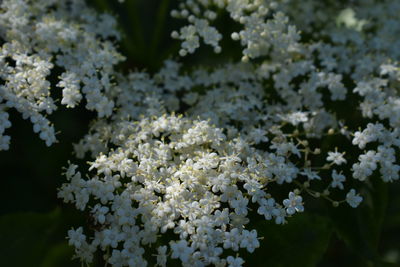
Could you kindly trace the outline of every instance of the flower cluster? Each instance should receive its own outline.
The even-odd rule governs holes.
[[[69,182],[63,185],[58,195],[67,202],[73,202],[79,210],[87,210],[94,219],[98,229],[88,241],[81,228],[69,231],[70,244],[74,245],[78,256],[84,261],[91,262],[94,251],[98,248],[104,251],[111,247],[111,252],[107,256],[107,262],[117,266],[146,266],[143,248],[150,249],[151,244],[157,244],[159,252],[165,255],[169,250],[173,259],[179,258],[184,266],[222,265],[233,260],[231,255],[227,258],[222,257],[223,250],[235,252],[242,248],[252,253],[259,245],[256,229],[247,229],[250,205],[256,205],[257,212],[267,220],[273,219],[278,224],[284,223],[287,217],[304,210],[302,197],[292,191],[281,204],[264,190],[271,183],[291,182],[298,170],[284,158],[253,148],[239,137],[231,139],[224,134],[222,129],[214,127],[206,121],[190,120],[179,116],[172,115],[144,119],[134,122],[122,121],[111,135],[118,137],[112,141],[116,147],[107,154],[101,154],[90,165],[89,172],[93,174],[87,179],[82,177],[81,173],[76,171],[77,165],[70,165],[66,171],[66,175]],[[164,243],[158,236],[170,232],[175,233],[175,239]],[[157,263],[161,266],[165,266],[166,258],[157,255]]]
[[[259,219],[283,225],[295,214],[304,211],[303,203],[312,197],[324,199],[336,207],[346,203],[355,209],[364,199],[355,190],[371,178],[391,182],[399,179],[400,166],[396,162],[400,146],[399,39],[393,38],[400,32],[399,1],[352,1],[350,7],[338,2],[305,1],[213,0],[182,0],[177,9],[171,11],[172,17],[187,20],[187,25],[171,33],[172,37],[182,41],[180,52],[181,57],[196,51],[202,41],[213,48],[216,53],[224,52],[220,43],[225,34],[243,46],[240,62],[227,63],[209,68],[198,66],[187,72],[179,61],[167,60],[155,75],[141,70],[124,74],[115,71],[114,66],[124,58],[116,52],[113,42],[119,38],[114,19],[108,15],[98,15],[79,0],[47,1],[3,0],[0,11],[0,73],[0,149],[8,149],[9,137],[3,134],[10,125],[8,109],[14,108],[34,123],[34,129],[49,146],[55,141],[54,129],[44,114],[49,114],[57,108],[50,94],[50,87],[60,87],[64,93],[60,104],[73,108],[86,98],[87,109],[98,111],[98,117],[91,125],[90,131],[74,148],[77,158],[84,158],[88,152],[93,160],[87,170],[71,163],[65,171],[67,181],[59,190],[59,197],[89,214],[93,221],[90,232],[81,226],[68,232],[69,241],[82,261],[91,262],[96,251],[101,250],[107,263],[116,266],[144,266],[153,261],[162,267],[177,259],[185,266],[241,266],[244,262],[240,254],[244,250],[251,253],[261,244],[250,219],[251,212],[258,214]],[[241,29],[236,32],[222,33],[213,26],[224,11]],[[55,85],[46,78],[56,71],[61,72]]]
[[[115,29],[115,19],[107,14],[100,15],[87,7],[83,1],[52,1],[44,0],[36,1],[14,0],[5,0],[0,3],[0,37],[2,41],[0,48],[0,106],[1,114],[7,113],[10,108],[16,109],[24,119],[30,119],[33,125],[33,129],[49,146],[56,141],[55,131],[54,127],[46,117],[57,109],[56,102],[51,96],[50,89],[56,87],[62,89],[62,104],[68,107],[74,107],[80,103],[84,95],[87,109],[97,111],[99,117],[110,116],[114,105],[112,89],[113,85],[114,66],[124,58],[116,51],[111,39],[119,40],[119,34]],[[4,129],[10,126],[6,115],[2,115],[0,130],[0,149],[8,149],[10,137],[3,135]],[[59,74],[59,81],[53,84],[47,77]]]
[[[112,115],[112,122],[101,119],[94,124],[89,134],[75,147],[78,157],[83,157],[87,151],[96,159],[90,168],[98,170],[96,176],[88,180],[82,179],[80,173],[61,189],[60,196],[76,204],[78,209],[88,209],[104,230],[95,233],[86,249],[75,246],[78,255],[85,261],[90,261],[92,253],[98,248],[104,251],[109,247],[113,248],[106,257],[108,262],[114,265],[133,265],[145,262],[143,248],[152,242],[161,243],[157,250],[157,263],[163,267],[169,259],[178,259],[185,265],[242,265],[243,258],[221,257],[223,250],[236,252],[243,248],[251,252],[258,246],[257,233],[248,227],[247,213],[252,205],[259,215],[278,224],[286,223],[289,216],[304,210],[302,193],[330,201],[335,208],[345,201],[354,209],[363,201],[354,188],[344,186],[348,179],[343,171],[351,170],[353,179],[364,181],[380,166],[381,177],[386,182],[398,179],[399,167],[396,163],[395,151],[398,147],[398,132],[395,117],[392,110],[383,113],[381,108],[394,109],[398,93],[388,87],[398,79],[397,67],[376,62],[381,71],[375,74],[373,69],[366,69],[362,64],[352,66],[356,69],[352,75],[343,60],[356,49],[353,44],[339,43],[331,54],[325,51],[332,46],[323,42],[300,43],[295,29],[281,12],[286,7],[276,5],[263,9],[260,2],[247,6],[241,1],[220,2],[204,1],[189,1],[181,6],[181,11],[171,11],[174,17],[187,18],[190,24],[171,35],[183,41],[181,55],[194,52],[199,45],[200,36],[219,53],[219,35],[208,23],[216,18],[211,8],[226,8],[230,15],[244,25],[244,30],[231,36],[235,40],[241,40],[244,47],[242,62],[228,64],[209,70],[200,67],[189,73],[181,72],[181,65],[174,61],[167,61],[162,69],[152,76],[144,72],[135,72],[120,80],[116,105],[120,108]],[[374,113],[382,120],[389,119],[392,128],[387,128],[381,123],[370,123],[365,130],[352,130],[361,127],[327,107],[357,93],[364,98],[354,108],[355,113],[361,110],[361,117],[374,119]],[[321,140],[330,135],[343,136],[348,143],[363,150],[368,143],[381,142],[375,150],[359,151],[358,162],[349,161],[337,148],[322,152],[319,147],[312,148],[308,140]],[[119,221],[114,200],[125,194],[129,195],[126,214],[134,214],[130,227],[136,226],[138,233],[152,235],[149,241],[135,241],[139,255],[125,248],[127,231]],[[290,183],[292,187],[287,199],[276,200],[267,188],[272,184]],[[102,245],[103,231],[113,231],[112,236],[120,238],[112,244]],[[161,242],[157,235],[169,232],[175,233],[175,239]],[[190,120],[162,114],[183,111]],[[312,160],[322,154],[326,161],[324,166],[315,165]],[[346,190],[341,200],[332,198],[331,192]],[[269,56],[260,63],[250,63],[248,59]],[[324,192],[313,189],[313,184],[326,184]],[[353,90],[343,81],[351,78],[356,85]],[[176,194],[179,204],[172,204],[170,194]],[[71,243],[75,244],[75,236],[70,234]],[[219,134],[206,135],[211,129]],[[390,76],[390,80],[382,80],[382,75]],[[99,204],[88,206],[92,199]],[[145,225],[153,225],[154,229],[148,230]],[[270,94],[278,94],[278,102]],[[360,26],[352,32],[359,34]],[[377,86],[389,89],[376,90]],[[359,53],[371,53],[366,51],[355,51]],[[142,196],[144,191],[151,196]]]
[[[246,62],[250,59],[271,54],[282,60],[291,54],[299,51],[298,42],[300,38],[295,26],[288,23],[288,17],[281,12],[277,10],[277,2],[273,1],[259,1],[238,0],[224,1],[220,0],[202,1],[185,0],[180,3],[178,10],[172,10],[171,14],[173,17],[187,20],[189,25],[183,27],[178,31],[171,32],[173,38],[182,40],[182,48],[179,53],[182,57],[189,53],[193,53],[200,45],[200,38],[207,44],[213,47],[215,53],[220,53],[222,49],[218,42],[222,39],[222,34],[213,26],[210,25],[217,17],[219,10],[226,10],[233,22],[240,24],[243,29],[239,32],[232,32],[230,37],[236,41],[240,41],[241,45],[244,47],[242,61]]]

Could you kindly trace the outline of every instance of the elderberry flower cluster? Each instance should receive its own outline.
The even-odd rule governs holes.
[[[4,129],[10,127],[10,122],[7,118],[8,110],[12,108],[18,111],[24,119],[30,119],[33,125],[33,129],[48,146],[56,142],[55,129],[47,117],[57,109],[56,101],[52,97],[50,89],[55,87],[62,92],[61,104],[72,108],[77,106],[84,97],[87,109],[97,111],[99,117],[110,116],[114,105],[112,88],[114,76],[114,66],[124,58],[116,50],[111,39],[119,40],[119,34],[115,29],[116,21],[110,15],[97,13],[87,7],[83,1],[75,0],[50,1],[46,0],[33,1],[19,0],[5,0],[0,3],[0,66],[0,110],[1,114],[0,139],[0,150],[8,150],[10,137],[4,134]],[[52,83],[49,79],[51,75],[58,75],[58,81]]]
[[[77,158],[84,158],[88,153],[92,160],[88,167],[70,164],[65,171],[67,182],[61,186],[58,196],[92,218],[90,229],[79,227],[68,231],[68,242],[75,248],[76,256],[84,262],[93,262],[96,251],[101,251],[106,262],[113,266],[144,266],[155,261],[159,267],[177,260],[184,266],[240,266],[244,264],[243,251],[251,253],[260,246],[258,233],[252,226],[252,217],[278,224],[290,223],[290,217],[305,210],[305,203],[313,198],[328,201],[336,208],[345,202],[354,209],[362,203],[363,197],[357,193],[365,182],[374,179],[391,182],[399,179],[400,166],[397,157],[400,147],[400,49],[400,39],[396,37],[400,31],[400,3],[394,0],[377,1],[373,0],[355,1],[346,6],[340,1],[323,1],[197,0],[181,0],[177,9],[171,11],[172,17],[186,20],[187,24],[170,35],[181,42],[180,56],[195,53],[203,41],[218,53],[224,53],[220,40],[227,37],[239,42],[243,48],[240,61],[226,63],[210,68],[197,66],[187,71],[179,59],[165,61],[163,67],[154,74],[143,71],[132,71],[125,75],[114,70],[114,66],[124,58],[116,52],[115,43],[119,38],[114,19],[109,15],[99,15],[78,0],[47,1],[3,0],[0,10],[0,84],[0,149],[8,149],[9,139],[4,133],[11,126],[8,110],[14,108],[34,124],[34,129],[49,146],[55,142],[54,129],[46,116],[56,110],[56,101],[50,96],[50,87],[62,88],[61,104],[73,108],[85,99],[87,109],[98,111],[98,118],[90,125],[90,131],[73,147]],[[229,16],[240,30],[233,32],[223,32],[215,26],[223,13]],[[55,72],[59,74],[54,86],[47,78]]]
[[[200,40],[213,47],[215,53],[220,53],[222,49],[219,44],[223,36],[211,23],[217,19],[220,10],[226,10],[232,20],[232,23],[238,23],[243,29],[238,32],[232,32],[230,36],[234,41],[239,41],[243,47],[243,54],[242,61],[247,62],[249,59],[264,56],[270,53],[281,60],[293,53],[298,52],[298,48],[297,42],[300,37],[295,26],[288,23],[288,17],[281,12],[276,10],[277,5],[277,1],[243,0],[233,0],[229,1],[217,0],[196,1],[190,0],[181,0],[179,6],[179,10],[171,10],[172,17],[186,20],[188,25],[181,28],[179,32],[177,31],[172,32],[172,37],[183,41],[179,55],[184,56],[188,53],[193,53],[200,45]]]
[[[259,246],[257,231],[246,227],[249,222],[248,214],[251,205],[257,205],[258,213],[268,220],[274,219],[277,224],[285,223],[287,217],[304,210],[302,197],[293,192],[280,204],[266,190],[267,184],[290,182],[297,169],[283,158],[253,148],[239,137],[229,138],[224,134],[222,129],[214,127],[206,121],[185,119],[181,116],[167,115],[159,117],[147,118],[134,122],[128,121],[121,122],[110,134],[119,138],[111,141],[116,147],[105,154],[100,153],[88,170],[91,176],[87,178],[83,178],[76,165],[71,164],[66,171],[68,182],[61,187],[59,195],[64,201],[74,203],[78,209],[88,211],[94,219],[97,230],[93,236],[89,238],[83,233],[81,228],[69,232],[69,241],[75,248],[78,257],[87,262],[92,261],[94,251],[98,249],[109,252],[106,257],[108,263],[118,266],[145,266],[147,262],[144,255],[145,250],[150,250],[153,245],[157,244],[157,250],[169,255],[173,259],[179,259],[184,266],[225,265],[232,257],[221,256],[224,250],[234,253],[244,248],[251,253]],[[167,241],[160,239],[160,234],[174,233],[175,238]],[[165,266],[167,259],[157,254],[157,261],[160,266]],[[234,261],[240,262],[239,258]]]
[[[160,201],[165,201],[168,184],[156,185],[163,181],[161,170],[168,177],[185,174],[184,178],[178,178],[180,185],[189,178],[190,182],[184,189],[197,197],[188,201],[186,205],[198,205],[205,196],[214,201],[208,209],[202,205],[204,226],[191,219],[192,210],[185,215],[179,208],[167,207],[167,214],[173,213],[173,217],[161,219],[161,223],[154,222],[154,214],[143,216],[156,227],[154,234],[172,231],[177,239],[158,246],[157,263],[162,266],[170,259],[178,259],[185,265],[208,265],[243,264],[243,259],[230,257],[220,258],[224,250],[235,252],[244,247],[251,253],[259,244],[255,230],[247,230],[249,205],[256,204],[257,213],[265,220],[272,220],[278,224],[286,223],[288,217],[304,210],[302,193],[330,201],[335,207],[346,201],[354,209],[363,199],[353,188],[349,189],[345,186],[347,179],[342,170],[351,170],[353,178],[364,181],[374,173],[379,162],[381,177],[386,182],[398,179],[395,151],[398,143],[398,131],[395,124],[389,130],[380,123],[368,124],[365,131],[357,131],[360,125],[345,125],[352,123],[326,107],[330,104],[345,100],[349,94],[367,95],[371,91],[370,102],[382,100],[378,108],[384,107],[389,99],[397,97],[392,89],[390,96],[357,82],[366,70],[358,69],[351,75],[340,60],[332,65],[333,56],[323,50],[330,45],[320,42],[300,43],[298,37],[285,37],[286,30],[297,34],[294,27],[284,26],[289,21],[279,10],[285,6],[272,5],[275,14],[268,16],[266,10],[240,5],[240,1],[231,1],[227,6],[223,3],[189,1],[179,7],[183,10],[171,12],[174,17],[188,18],[190,24],[171,35],[182,40],[181,56],[194,52],[199,46],[199,37],[215,39],[210,43],[218,53],[221,48],[216,44],[220,37],[208,23],[216,18],[211,11],[200,16],[202,9],[224,8],[245,26],[243,31],[231,37],[236,40],[242,39],[243,47],[250,39],[251,44],[244,49],[242,62],[226,64],[211,70],[199,67],[190,73],[183,73],[178,62],[166,61],[164,67],[153,76],[143,72],[134,72],[119,82],[120,92],[116,100],[119,109],[112,115],[112,123],[99,118],[90,131],[75,148],[78,157],[83,157],[87,151],[96,159],[91,168],[97,168],[98,164],[111,164],[108,172],[101,170],[98,174],[106,173],[112,178],[117,171],[118,188],[130,189],[131,201],[137,201],[127,206],[142,213],[140,199],[135,198],[136,190],[145,190],[159,193],[147,198],[158,204],[150,209],[157,212]],[[359,153],[359,162],[352,162],[345,157],[346,152],[324,151],[325,165],[315,165],[312,160],[322,153],[319,147],[312,148],[307,139],[323,140],[328,135],[342,135],[348,143],[364,149],[368,143],[380,141],[378,149]],[[129,138],[143,139],[150,148],[155,142],[148,140],[149,136],[156,137],[160,145],[170,147],[162,163],[157,162],[160,149],[148,153],[156,162],[128,154],[118,158],[131,163],[122,169],[108,153],[113,155],[128,143],[135,144]],[[90,213],[97,214],[98,207],[85,207],[91,197],[100,201],[101,205],[113,205],[113,188],[109,185],[99,193],[91,193],[92,189],[75,187],[76,197],[63,195],[72,190],[67,183],[60,191],[60,196],[75,203],[79,209],[93,209]],[[170,150],[175,138],[167,129],[175,125],[176,116],[169,117],[161,114],[182,111],[183,106],[187,117],[191,118],[192,127],[180,135],[198,146],[182,157],[176,145]],[[139,182],[138,188],[119,182],[129,167],[136,169],[141,165],[156,172]],[[109,263],[116,265],[130,265],[129,260],[135,261],[136,255],[116,248],[126,240],[120,237],[107,257]],[[223,137],[216,145],[208,145],[205,153],[201,132],[210,127],[214,123]],[[276,200],[267,189],[269,183],[294,185],[287,199]],[[287,38],[288,46],[278,46],[284,41],[267,37],[246,23],[247,17],[254,19],[263,30],[277,38]],[[144,121],[151,124],[151,133],[132,132],[135,123],[141,125]],[[234,158],[229,169],[235,173],[226,175],[220,168],[228,154]],[[395,72],[397,68],[385,66],[385,73],[377,73],[372,80],[382,86],[388,85],[376,77]],[[354,52],[354,46],[341,44],[338,52],[343,58]],[[354,89],[346,87],[343,79],[350,76],[357,85]],[[363,117],[373,118],[364,112],[366,104],[363,99],[355,109],[360,109]],[[332,198],[330,192],[346,190],[341,200]],[[313,183],[326,183],[326,189],[322,192],[313,189]],[[249,58],[269,56],[260,63],[248,63]],[[124,229],[114,226],[114,236],[125,236]],[[242,241],[249,232],[253,238],[248,247]],[[112,227],[113,223],[106,224],[105,214],[101,214],[101,226]],[[87,257],[76,247],[77,253],[83,260],[90,261],[92,257]],[[144,253],[143,246],[149,243],[140,242],[135,250]],[[96,233],[92,246],[98,248],[102,241],[97,241]],[[111,178],[95,176],[94,180],[106,181]],[[381,120],[387,118],[394,121],[395,117],[380,115]],[[118,145],[118,150],[110,150],[110,144]],[[80,178],[78,184],[92,183]],[[271,99],[270,94],[276,94],[280,100]],[[108,212],[113,209],[108,206],[101,209]],[[255,35],[247,37],[246,30]],[[146,260],[140,256],[141,265]],[[213,144],[213,138],[205,143]],[[177,194],[183,190],[175,188]],[[180,199],[179,203],[185,203],[185,199]],[[196,117],[210,122],[199,121]],[[394,80],[399,75],[392,74]]]

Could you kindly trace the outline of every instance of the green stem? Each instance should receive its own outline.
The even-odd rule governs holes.
[[[156,18],[157,18],[154,31],[153,33],[152,40],[150,48],[150,53],[152,61],[156,60],[156,51],[159,45],[161,37],[163,36],[163,32],[165,25],[166,18],[169,10],[170,0],[165,0],[161,1],[160,6],[159,6]]]

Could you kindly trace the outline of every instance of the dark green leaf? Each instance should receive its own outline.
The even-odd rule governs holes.
[[[364,259],[371,264],[378,264],[381,262],[381,258],[378,253],[378,248],[383,220],[385,218],[387,202],[387,185],[378,177],[373,177],[367,189],[368,190],[362,191],[362,193],[364,200],[358,208],[354,209],[350,207],[341,207],[337,209],[332,209],[330,215],[337,234],[346,244],[352,252]]]
[[[0,253],[2,261],[2,266],[40,266],[40,263],[47,252],[48,242],[57,227],[60,216],[60,210],[55,210],[54,212],[42,214],[38,213],[22,213],[6,215],[0,217],[0,227],[2,230],[0,233]]]
[[[264,238],[261,242],[261,247],[252,254],[246,257],[246,266],[270,266],[277,267],[300,266],[304,267],[316,265],[326,251],[332,233],[332,229],[329,223],[325,218],[311,214],[296,214],[294,217],[289,219],[289,223],[285,225],[277,225],[272,222],[262,222],[257,227],[258,234]]]

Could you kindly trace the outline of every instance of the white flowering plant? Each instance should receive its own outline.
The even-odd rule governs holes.
[[[2,0],[0,4],[0,148],[7,174],[2,187],[5,206],[0,218],[1,251],[11,259],[7,266],[243,266],[395,266],[400,264],[399,240],[392,237],[400,234],[399,164],[400,134],[400,16],[400,2],[393,0],[331,1],[251,0],[196,0],[162,1]],[[26,250],[29,257],[11,256]],[[30,133],[29,126],[39,138]]]

